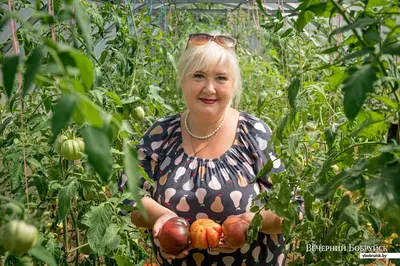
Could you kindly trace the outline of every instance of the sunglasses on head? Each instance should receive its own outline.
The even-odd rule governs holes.
[[[188,48],[188,44],[190,43],[197,46],[204,45],[212,41],[225,48],[236,48],[237,41],[233,38],[228,36],[222,35],[212,35],[205,33],[199,33],[195,34],[190,34],[189,37],[188,43],[186,47],[186,49]]]

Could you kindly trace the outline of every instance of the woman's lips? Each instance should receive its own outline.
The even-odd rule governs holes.
[[[206,104],[212,104],[216,102],[218,100],[214,99],[208,99],[200,98],[199,100]]]

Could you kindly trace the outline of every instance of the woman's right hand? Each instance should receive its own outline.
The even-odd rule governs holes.
[[[179,217],[175,214],[173,214],[167,213],[169,214],[164,214],[157,219],[153,227],[153,235],[156,240],[159,236],[161,229],[166,221],[167,221],[172,218],[177,217]],[[176,255],[166,253],[162,246],[160,244],[160,252],[163,257],[168,260],[181,259],[185,257],[189,254],[189,252],[193,247],[189,242],[189,245],[187,249],[183,250],[180,254]]]

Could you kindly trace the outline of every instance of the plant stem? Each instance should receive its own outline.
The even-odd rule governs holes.
[[[355,147],[365,145],[387,145],[387,143],[379,142],[368,142],[364,143],[360,143],[354,144],[344,150],[336,155],[333,159],[334,160],[344,153],[348,151],[349,150],[353,149]]]
[[[79,228],[77,226],[76,222],[72,208],[71,207],[70,213],[72,220],[73,225],[76,235],[76,245],[78,248],[80,244],[79,235]],[[79,261],[79,249],[76,249],[75,265],[78,265]],[[74,202],[76,207],[76,197],[73,198],[75,198]]]

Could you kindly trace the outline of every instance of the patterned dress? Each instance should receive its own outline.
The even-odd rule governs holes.
[[[143,183],[143,188],[149,192],[158,203],[168,208],[191,223],[200,218],[209,218],[221,224],[230,215],[236,215],[249,211],[254,197],[263,189],[271,189],[271,183],[268,175],[254,182],[256,175],[267,161],[277,159],[272,149],[267,151],[268,141],[271,135],[271,130],[263,121],[240,110],[239,119],[233,146],[218,158],[212,159],[204,159],[191,156],[185,153],[182,143],[182,134],[180,113],[159,120],[152,125],[142,138],[138,147],[138,155],[142,165],[149,177],[153,178],[156,184],[154,188],[150,187],[147,181]],[[251,245],[247,245],[233,253],[226,254],[204,250],[194,249],[190,251],[188,256],[183,259],[168,261],[159,254],[159,244],[157,240],[153,241],[153,247],[157,262],[161,265],[198,266],[222,265],[227,266],[262,265],[284,265],[283,244],[283,238],[282,234],[270,235],[259,232],[257,239]],[[278,158],[273,164],[272,172],[277,173],[285,169]],[[260,206],[260,201],[254,203]]]

